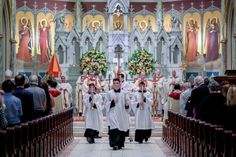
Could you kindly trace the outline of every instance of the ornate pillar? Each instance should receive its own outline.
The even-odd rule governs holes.
[[[80,33],[82,30],[82,22],[80,21],[82,21],[81,17],[82,17],[81,7],[81,3],[80,0],[76,0],[76,5],[75,3],[76,7],[75,5],[76,13],[76,27]]]
[[[222,63],[221,66],[221,70],[222,74],[220,75],[223,75],[225,70],[225,60],[226,62],[225,58],[226,52],[225,54],[226,48],[226,43],[224,31],[225,27],[224,28],[225,24],[225,0],[221,0],[221,31],[220,29],[222,38],[220,42],[222,44],[222,48],[221,53],[222,51],[221,59]]]
[[[2,31],[3,17],[2,12],[3,14],[3,2],[4,1],[0,0],[0,38],[1,40],[3,35],[2,34],[3,32]]]
[[[16,75],[16,43],[17,43],[15,39],[16,33],[15,27],[16,19],[16,2],[15,0],[11,0],[11,5],[12,3],[11,10],[12,15],[11,18],[11,37],[10,41],[11,45],[11,51],[12,55],[10,59],[10,68],[12,68],[13,74],[13,76]]]
[[[127,31],[128,29],[128,21],[127,14],[124,14],[124,30]]]
[[[231,69],[236,69],[236,11],[234,11],[234,25],[233,23],[234,31],[235,31],[234,34],[234,41],[231,43],[234,44],[235,49],[233,50],[232,51],[232,56],[233,54],[231,62],[232,62],[231,66],[232,65]],[[236,1],[234,1],[234,10],[236,10]]]
[[[109,16],[110,22],[110,31],[113,31],[113,16],[111,12]]]
[[[163,26],[163,7],[162,0],[158,0],[157,2],[156,9],[156,24],[157,32],[159,32]]]

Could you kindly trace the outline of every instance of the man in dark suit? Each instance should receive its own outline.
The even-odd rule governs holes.
[[[195,86],[191,93],[189,106],[187,108],[187,116],[193,117],[197,119],[199,119],[199,114],[200,106],[202,102],[209,94],[209,90],[206,84],[204,84],[204,81],[202,77],[201,76],[197,76],[194,80],[194,81]]]
[[[21,74],[19,74],[15,76],[15,83],[16,87],[13,93],[13,94],[21,100],[22,106],[23,114],[21,118],[21,122],[25,122],[29,121],[33,119],[33,108],[34,104],[33,99],[33,95],[31,93],[24,89],[25,80],[25,76]]]

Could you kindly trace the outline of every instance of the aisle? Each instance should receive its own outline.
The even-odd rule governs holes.
[[[167,146],[167,145],[162,142],[160,137],[152,137],[149,141],[149,142],[143,144],[139,144],[135,142],[130,142],[127,140],[125,144],[125,148],[121,150],[114,151],[109,147],[108,142],[108,138],[106,137],[101,138],[103,139],[96,139],[95,144],[88,144],[85,138],[81,137],[77,138],[75,138],[72,144],[67,147],[59,156],[60,157],[112,157],[177,157]]]

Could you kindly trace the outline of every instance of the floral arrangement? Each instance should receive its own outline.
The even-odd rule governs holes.
[[[140,74],[142,72],[146,72],[144,73],[149,74],[154,71],[155,71],[155,66],[154,66],[156,62],[153,57],[152,54],[143,49],[141,50],[136,50],[131,57],[128,62],[129,74],[134,75]]]
[[[82,55],[81,62],[80,66],[82,74],[85,71],[89,72],[90,71],[94,72],[95,74],[102,73],[104,75],[105,75],[107,71],[107,67],[106,62],[105,52],[101,52],[96,50],[92,50],[88,51]]]

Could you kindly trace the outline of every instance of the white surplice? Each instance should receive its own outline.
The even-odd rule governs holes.
[[[87,93],[86,92],[84,101],[85,107],[85,128],[87,129],[91,129],[96,130],[101,132],[102,126],[101,118],[102,114],[102,110],[101,112],[102,106],[102,98],[100,94],[94,94],[94,98],[93,98],[92,102],[89,101],[89,99],[91,95]],[[92,103],[96,105],[96,108],[92,109],[91,107],[91,103]]]
[[[125,92],[121,90],[120,92],[114,92],[114,90],[110,90],[107,94],[106,99],[107,120],[108,126],[110,126],[110,129],[116,129],[116,128],[121,131],[128,131],[129,127],[129,116],[130,106],[129,109],[125,109],[125,102],[130,103],[129,97]],[[111,107],[111,103],[117,96],[119,99],[117,103],[116,103],[114,107]]]
[[[138,103],[140,103],[142,99],[142,94],[141,92],[137,92],[133,95],[132,99],[131,103],[132,102],[133,109],[135,112],[135,125],[136,129],[145,130],[154,128],[153,127],[153,123],[151,115],[151,107],[153,102],[152,98],[152,94],[149,92],[147,91],[143,93],[143,97],[147,98],[146,99],[146,102],[144,102],[143,109],[140,104],[137,108]]]

